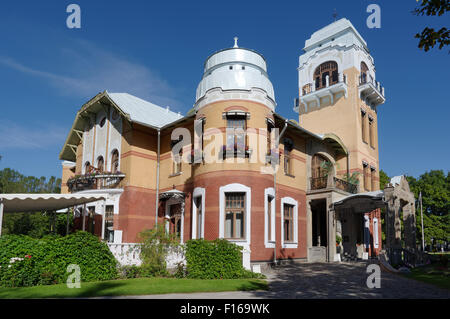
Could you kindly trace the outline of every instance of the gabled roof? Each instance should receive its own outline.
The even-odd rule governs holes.
[[[105,91],[98,94],[82,106],[78,112],[59,156],[60,160],[76,161],[76,148],[82,138],[84,132],[86,120],[89,118],[89,114],[95,113],[106,106],[110,105],[116,108],[122,116],[131,122],[143,125],[151,128],[158,129],[182,119],[181,115],[134,96],[127,93],[109,93]]]
[[[160,128],[168,124],[177,120],[182,117],[181,115],[144,100],[127,93],[107,93],[108,95],[113,101],[124,113],[129,114],[130,120],[133,122],[140,123],[149,126]]]

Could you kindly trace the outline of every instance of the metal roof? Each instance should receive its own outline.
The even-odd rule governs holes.
[[[125,113],[129,115],[131,121],[159,128],[164,126],[181,118],[181,115],[171,111],[167,108],[163,108],[159,106],[127,93],[107,93],[108,95],[119,108]]]

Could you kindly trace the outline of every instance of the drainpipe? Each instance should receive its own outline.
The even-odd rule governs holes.
[[[157,133],[158,131],[157,144],[157,165],[156,184],[156,197],[155,216],[155,225],[156,227],[158,222],[157,220],[158,216],[159,198],[159,184],[160,164],[160,130],[158,127]]]
[[[274,167],[274,200],[275,214],[275,218],[274,237],[275,241],[274,250],[274,262],[275,266],[277,262],[276,253],[277,252],[276,249],[277,249],[276,244],[276,219],[277,221],[276,213],[277,207],[276,198],[277,194],[276,189],[276,171]],[[286,118],[284,126],[278,138],[277,145],[278,146],[279,146],[279,142],[284,133],[286,129],[288,124],[288,120]]]

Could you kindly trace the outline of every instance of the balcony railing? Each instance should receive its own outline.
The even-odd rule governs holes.
[[[343,83],[347,84],[347,82],[346,75],[341,72],[342,73],[338,73],[336,80],[334,81],[328,76],[326,76],[324,85],[319,85],[319,87],[317,87],[315,82],[313,82],[305,84],[302,88],[301,95],[304,96],[314,92],[328,88],[333,86],[337,84]],[[321,78],[320,80],[321,84],[323,84]]]
[[[384,97],[384,87],[381,86],[380,82],[375,80],[371,75],[367,75],[366,73],[362,73],[359,77],[359,84],[360,86],[366,84],[372,84],[377,91]]]
[[[354,194],[357,193],[357,185],[343,180],[338,178],[334,177],[334,183],[336,188],[346,191],[346,192]]]
[[[327,186],[328,176],[322,176],[324,177],[312,178],[311,179],[311,190],[315,190],[327,188]]]
[[[343,180],[335,177],[333,177],[332,182],[333,180],[332,185],[328,185],[328,176],[324,176],[316,178],[311,178],[310,181],[310,189],[313,190],[317,190],[330,188],[334,188],[342,190],[349,193],[355,194],[358,190],[357,185]]]
[[[67,185],[70,192],[77,192],[85,190],[100,189],[104,189],[117,188],[121,181],[126,175],[120,172],[114,173],[103,172],[105,173],[96,173],[83,175],[79,175],[69,179],[67,182]]]

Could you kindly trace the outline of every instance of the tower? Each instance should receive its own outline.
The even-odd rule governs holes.
[[[299,122],[302,127],[317,134],[333,133],[339,137],[348,149],[349,158],[346,164],[350,173],[359,180],[359,192],[379,190],[379,159],[377,125],[377,107],[385,102],[384,89],[376,79],[374,61],[364,40],[348,19],[342,18],[315,32],[305,42],[304,52],[299,58],[299,97],[295,102],[294,110],[299,113]],[[344,174],[347,167],[337,167],[337,174]]]

